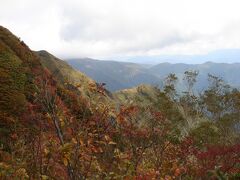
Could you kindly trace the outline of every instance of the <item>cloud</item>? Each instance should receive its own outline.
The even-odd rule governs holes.
[[[0,15],[0,24],[5,26],[18,35],[35,50],[45,49],[63,58],[74,57],[81,57],[85,56],[97,58],[108,58],[142,55],[181,54],[200,54],[217,49],[232,48],[240,48],[240,35],[239,31],[240,13],[238,8],[240,4],[238,0],[168,0],[94,0],[43,0],[39,1],[25,0],[20,1],[16,0],[11,0],[5,1],[1,0]]]

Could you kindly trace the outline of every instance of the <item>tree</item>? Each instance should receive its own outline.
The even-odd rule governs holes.
[[[177,95],[176,88],[175,89],[176,84],[178,81],[178,79],[176,75],[171,73],[172,74],[170,74],[165,78],[164,82],[165,82],[164,91],[172,100],[176,100],[175,99]]]
[[[195,70],[191,71],[193,70],[189,71],[185,71],[184,74],[185,75],[183,80],[186,82],[187,86],[187,93],[191,94],[189,95],[194,95],[194,92],[193,88],[197,80],[197,77],[199,73],[199,71]]]
[[[213,121],[218,121],[223,116],[224,112],[229,109],[228,106],[229,105],[228,101],[229,101],[227,97],[229,93],[229,87],[221,78],[208,74],[209,86],[209,88],[201,95],[202,103],[204,107],[203,110],[208,111],[204,113],[207,114],[209,114],[211,119],[215,120]]]
[[[37,93],[36,100],[40,103],[47,114],[51,119],[54,125],[57,137],[58,137],[60,144],[62,147],[66,146],[64,138],[64,135],[61,127],[61,123],[62,121],[60,117],[59,116],[60,111],[64,109],[65,108],[63,103],[58,95],[57,96],[56,90],[56,86],[53,85],[54,82],[48,79],[42,79],[38,82],[39,84],[40,85],[36,87],[37,89]],[[66,159],[67,162],[66,162],[68,174],[70,179],[73,179],[73,174],[74,174],[72,166],[69,160],[70,159]]]

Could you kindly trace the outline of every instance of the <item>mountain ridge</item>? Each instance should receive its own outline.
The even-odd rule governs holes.
[[[240,58],[240,49],[217,49],[219,50],[214,50],[204,54],[200,54],[192,55],[191,54],[187,55],[180,54],[170,55],[162,55],[142,56],[135,56],[131,57],[126,60],[122,58],[117,58],[118,60],[126,62],[145,63],[149,64],[154,65],[158,64],[162,62],[170,62],[175,63],[184,62],[187,64],[191,64],[191,62],[197,62],[193,64],[208,62],[206,61],[211,61],[216,63],[219,62],[223,62],[223,63],[227,61],[233,63],[239,62]]]
[[[196,87],[196,91],[201,91],[206,88],[206,86],[208,79],[208,74],[220,77],[230,85],[234,87],[239,88],[240,80],[236,77],[240,76],[240,72],[238,70],[240,67],[240,63],[215,63],[209,61],[201,64],[169,63],[162,63],[155,65],[145,65],[141,64],[124,62],[114,61],[105,61],[87,58],[88,59],[68,59],[67,62],[72,65],[75,69],[79,70],[98,82],[103,82],[107,84],[107,88],[111,91],[117,91],[122,89],[131,88],[138,85],[143,84],[147,84],[156,86],[163,87],[164,81],[168,74],[173,73],[177,75],[179,82],[178,88],[180,92],[184,90],[184,83],[183,79],[185,71],[192,70],[196,70],[200,72],[198,78],[199,82]],[[135,76],[131,76],[134,71],[136,74],[134,81],[134,83],[130,80]],[[145,75],[145,77],[142,76]]]
[[[240,92],[235,89],[230,89],[215,78],[213,85],[200,96],[193,96],[190,91],[184,94],[179,98],[174,97],[175,88],[171,83],[163,89],[144,84],[131,88],[112,93],[106,90],[104,83],[97,83],[87,76],[75,70],[65,62],[45,51],[34,52],[22,41],[5,28],[0,27],[0,141],[0,179],[64,179],[68,180],[83,179],[172,179],[180,178],[189,179],[215,179],[219,177],[234,179],[239,177],[239,152],[240,146],[239,142]],[[125,66],[121,64],[126,73],[134,69],[134,75],[144,74],[141,67],[133,65]],[[113,67],[111,63],[107,70],[118,70],[119,66]],[[213,175],[208,173],[213,171]]]
[[[125,88],[130,88],[134,86],[136,86],[142,83],[151,84],[155,84],[160,83],[159,79],[154,75],[148,72],[143,65],[141,65],[133,63],[124,63],[112,61],[104,61],[84,59],[79,60],[78,59],[74,59],[66,61],[76,69],[86,74],[90,77],[94,79],[96,81],[100,83],[106,83],[106,87],[111,91],[115,91],[120,89],[119,87]]]

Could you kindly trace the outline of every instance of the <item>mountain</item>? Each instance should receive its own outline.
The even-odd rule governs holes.
[[[202,90],[207,88],[208,86],[208,74],[212,74],[213,75],[221,78],[227,83],[233,87],[239,88],[240,86],[240,79],[236,78],[240,75],[240,63],[235,63],[231,64],[225,63],[221,63],[205,62],[207,63],[199,64],[186,64],[180,63],[176,64],[164,63],[159,64],[151,67],[150,70],[152,73],[160,78],[165,77],[170,73],[175,73],[179,79],[179,82],[177,86],[179,90],[183,90],[185,89],[185,85],[183,81],[184,73],[186,71],[191,70],[195,70],[199,71],[199,74],[197,78],[197,81],[195,89],[197,91],[202,91]]]
[[[34,93],[34,77],[38,77],[44,74],[44,69],[41,65],[39,58],[31,51],[25,43],[16,37],[9,31],[5,27],[0,26],[0,80],[0,118],[2,123],[4,123],[4,119],[9,118],[15,119],[24,112],[24,107],[28,101],[31,101],[32,96]]]
[[[83,96],[93,103],[97,102],[97,98],[99,98],[99,96],[91,90],[90,86],[92,86],[96,88],[96,82],[92,79],[81,72],[76,70],[70,66],[67,62],[60,59],[54,56],[46,51],[38,51],[34,53],[36,53],[40,59],[41,64],[48,69],[57,81],[62,84],[66,83],[70,83],[78,87],[79,93],[80,91],[82,96]],[[109,96],[101,96],[101,101],[112,104],[112,100],[111,96],[112,96],[110,92],[106,90],[107,95]]]
[[[76,69],[84,73],[96,81],[100,83],[106,83],[106,87],[111,91],[114,91],[122,89],[130,88],[136,86],[140,84],[152,84],[157,85],[161,84],[161,80],[153,74],[141,64],[129,63],[125,63],[113,61],[103,61],[86,58],[84,59],[69,59],[66,61]]]
[[[159,91],[158,89],[152,86],[148,85],[141,84],[139,86],[128,89],[121,90],[114,93],[114,96],[117,101],[121,104],[133,105],[140,104],[142,105],[140,106],[149,106],[153,104],[157,99],[157,95]]]
[[[54,179],[79,179],[80,175],[72,174],[73,168],[69,163],[69,158],[67,159],[63,156],[65,149],[70,144],[74,134],[81,132],[93,116],[101,116],[96,113],[102,110],[100,106],[104,103],[104,108],[112,109],[112,99],[107,95],[111,95],[106,89],[82,73],[75,70],[65,62],[57,58],[45,51],[34,52],[21,40],[4,27],[0,26],[0,138],[0,179]],[[110,111],[104,113],[107,119]]]
[[[218,63],[208,62],[201,64],[188,64],[180,63],[174,64],[166,63],[162,63],[152,66],[140,64],[123,62],[109,61],[105,61],[95,60],[86,58],[84,59],[71,59],[66,62],[70,63],[74,68],[79,70],[98,82],[103,82],[107,84],[107,88],[111,91],[115,91],[123,89],[129,88],[143,84],[147,84],[162,87],[164,78],[171,73],[175,73],[179,79],[177,87],[178,91],[185,91],[185,84],[183,80],[184,76],[184,72],[188,70],[195,70],[199,71],[195,88],[196,91],[202,91],[208,87],[208,74],[220,77],[230,85],[234,87],[239,88],[240,84],[240,79],[238,78],[240,75],[240,63],[226,64],[228,63]]]
[[[240,92],[235,89],[228,91],[224,91],[225,86],[218,84],[204,92],[203,96],[193,96],[189,93],[183,94],[179,99],[172,97],[170,91],[163,91],[159,88],[144,84],[112,93],[105,89],[104,83],[97,83],[86,75],[74,69],[65,62],[46,51],[33,52],[26,44],[5,28],[0,25],[0,179],[60,179],[67,180],[90,179],[217,179],[239,179],[240,167],[239,158],[240,146],[239,142]],[[124,78],[147,73],[155,77],[164,75],[159,73],[159,67],[148,67],[131,63],[123,64],[112,62],[113,69],[107,63],[102,67],[111,74],[113,70],[124,70]],[[162,70],[165,74],[173,67],[166,63]],[[185,70],[185,66],[181,65],[175,69]],[[206,65],[208,72],[211,62]],[[100,66],[102,62],[95,62]],[[229,67],[228,71],[235,71]]]

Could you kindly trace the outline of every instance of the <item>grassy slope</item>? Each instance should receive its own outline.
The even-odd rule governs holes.
[[[74,85],[78,87],[78,89],[83,96],[89,100],[90,100],[90,102],[94,104],[103,103],[110,105],[114,105],[114,103],[111,97],[111,95],[107,90],[106,92],[106,96],[101,96],[97,93],[91,90],[91,88],[95,88],[97,87],[96,82],[81,72],[74,69],[66,62],[62,60],[57,58],[51,54],[46,51],[39,51],[35,53],[40,57],[40,61],[44,67],[46,67],[53,75],[57,80],[59,83],[64,84],[67,82],[69,82]]]
[[[131,104],[135,105],[138,104],[142,106],[145,106],[153,104],[153,103],[156,99],[157,94],[158,90],[154,87],[149,85],[141,85],[130,89],[126,89],[119,91],[118,90],[115,94],[114,92],[114,97],[118,103],[122,104],[130,105]]]
[[[74,70],[71,66],[66,63],[66,62],[59,59],[49,53],[45,51],[38,51],[40,52],[36,52],[39,56],[41,60],[42,65],[48,69],[58,81],[59,82],[63,84],[66,82],[69,82],[73,84],[79,84],[80,86],[80,88],[79,89],[83,92],[85,89],[86,91],[86,86],[92,83],[96,83],[91,79],[89,78],[79,71]]]

